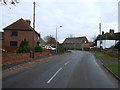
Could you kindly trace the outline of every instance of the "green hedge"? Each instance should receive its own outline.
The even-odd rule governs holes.
[[[41,46],[36,46],[35,48],[35,52],[43,52],[43,50]]]

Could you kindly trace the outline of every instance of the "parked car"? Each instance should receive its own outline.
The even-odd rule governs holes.
[[[47,45],[42,48],[54,50],[57,49],[50,46]]]

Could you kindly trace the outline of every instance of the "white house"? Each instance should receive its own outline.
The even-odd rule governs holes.
[[[98,47],[100,48],[101,46],[103,49],[107,48],[111,48],[109,47],[115,46],[115,45],[119,40],[120,42],[120,32],[116,33],[115,34],[113,29],[110,29],[109,33],[105,33],[105,35],[103,31],[102,34],[103,35],[99,35],[96,40],[97,46]],[[101,41],[101,45],[100,43]]]
[[[119,41],[117,40],[101,40],[102,44],[101,42],[101,45],[103,49],[107,48],[111,48],[112,46],[116,46],[114,45]],[[97,47],[100,47],[100,40],[98,40],[97,43]]]

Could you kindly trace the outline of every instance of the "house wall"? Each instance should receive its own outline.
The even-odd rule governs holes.
[[[67,49],[81,49],[81,45],[80,44],[70,43],[67,43],[63,44],[63,47]]]
[[[40,38],[34,31],[34,48],[37,44],[37,42],[40,42]]]
[[[115,46],[115,44],[119,41],[113,40],[101,40],[102,44],[101,45],[103,49],[113,47],[111,46]],[[97,47],[100,47],[100,40],[98,40],[97,43]]]
[[[83,38],[81,43],[63,43],[63,47],[67,49],[80,49],[89,48],[89,46],[87,38]]]
[[[2,41],[4,41],[0,39],[0,48],[2,48]]]
[[[33,47],[33,31],[21,31],[15,30],[18,32],[18,36],[11,36],[11,31],[13,30],[4,30],[4,37],[3,48],[7,49],[6,50],[11,52],[11,49],[14,49],[14,53],[15,51],[19,46],[22,40],[25,39],[28,41],[31,48]],[[18,45],[16,46],[10,46],[10,41],[17,41],[18,43]]]

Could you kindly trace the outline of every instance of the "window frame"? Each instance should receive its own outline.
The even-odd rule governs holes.
[[[18,42],[16,41],[10,41],[10,46],[18,46]]]
[[[18,36],[18,32],[16,31],[11,31],[10,35],[13,36]]]

